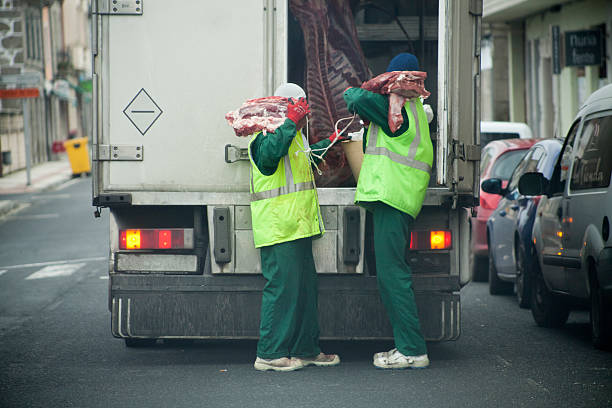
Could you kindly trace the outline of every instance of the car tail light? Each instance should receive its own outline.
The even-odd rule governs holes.
[[[452,235],[450,230],[417,230],[411,232],[410,246],[410,250],[441,250],[450,249],[452,246]]]
[[[178,249],[193,249],[193,229],[125,229],[119,231],[119,248],[123,250]]]

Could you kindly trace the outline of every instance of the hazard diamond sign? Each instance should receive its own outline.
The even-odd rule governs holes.
[[[157,104],[146,91],[143,87],[136,95],[123,111],[123,112],[142,135],[144,135],[163,112]]]

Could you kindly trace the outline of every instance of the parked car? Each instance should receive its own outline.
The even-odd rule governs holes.
[[[533,135],[531,130],[527,124],[520,122],[492,121],[481,121],[480,145],[483,147],[492,141],[496,140],[520,138],[521,139],[532,139]]]
[[[568,133],[550,180],[539,172],[523,174],[519,182],[519,190],[523,195],[544,195],[539,205],[533,229],[533,237],[538,260],[539,270],[535,271],[531,301],[532,314],[538,325],[548,327],[561,326],[566,322],[571,307],[582,302],[590,305],[591,334],[594,345],[600,349],[612,344],[612,240],[610,236],[610,220],[612,216],[612,187],[610,182],[612,170],[612,85],[608,85],[593,93],[581,108]]]
[[[493,178],[482,182],[482,189],[487,193],[498,194],[502,197],[497,206],[490,216],[486,225],[489,259],[489,292],[493,295],[512,292],[513,286],[516,286],[517,299],[520,307],[528,307],[530,300],[531,280],[531,265],[534,261],[533,255],[532,230],[538,204],[541,196],[524,196],[517,190],[520,177],[527,172],[541,172],[545,177],[550,178],[562,145],[562,141],[557,139],[547,139],[539,141],[532,146],[514,170],[506,188],[504,188],[501,180]]]
[[[480,168],[481,180],[489,178],[496,178],[501,180],[504,188],[514,169],[536,140],[532,139],[505,139],[491,142],[484,147],[481,156]],[[480,281],[486,280],[488,269],[488,248],[486,236],[486,223],[491,213],[497,206],[500,199],[499,195],[486,193],[480,188],[480,205],[474,208],[475,215],[471,218],[471,241],[470,262],[473,280]]]

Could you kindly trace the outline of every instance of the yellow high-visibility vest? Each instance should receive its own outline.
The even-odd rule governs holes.
[[[355,195],[355,203],[368,209],[368,203],[378,201],[382,202],[416,218],[420,212],[428,186],[433,162],[433,148],[429,133],[428,123],[420,98],[415,98],[406,102],[405,107],[409,121],[409,128],[402,135],[395,137],[390,137],[377,125],[371,122],[366,137],[366,148]]]
[[[249,156],[251,164],[251,176],[250,181],[252,226],[254,241],[256,248],[323,234],[324,232],[314,178],[308,156],[304,151],[307,144],[299,130],[291,143],[288,154],[281,159],[275,172],[269,176],[262,174],[255,164],[251,155],[251,145],[257,137],[267,137],[259,133],[254,135],[249,144]]]

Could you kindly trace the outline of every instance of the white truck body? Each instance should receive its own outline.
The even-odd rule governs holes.
[[[270,95],[279,84],[287,81],[289,6],[284,0],[242,1],[239,5],[221,2],[185,0],[171,4],[157,0],[93,0],[92,11],[94,71],[93,205],[110,209],[109,301],[113,335],[127,339],[178,338],[253,338],[258,336],[259,306],[263,284],[258,252],[253,245],[249,204],[249,162],[243,159],[248,139],[235,137],[223,116],[248,99]],[[430,133],[437,147],[434,171],[422,213],[414,228],[451,230],[453,248],[442,251],[412,251],[406,254],[413,268],[415,290],[425,336],[431,340],[456,339],[460,332],[460,287],[468,282],[469,211],[478,193],[479,51],[481,0],[433,0],[438,9],[437,28],[428,40],[437,40],[437,72],[428,72],[437,89],[437,100],[429,100],[438,118]],[[367,214],[353,204],[355,188],[318,188],[327,234],[312,243],[320,289],[319,310],[327,316],[321,328],[321,338],[391,338],[391,331],[377,293],[375,273],[367,266],[368,238]],[[121,229],[179,228],[192,239],[193,247],[175,250],[128,250],[119,248]]]

